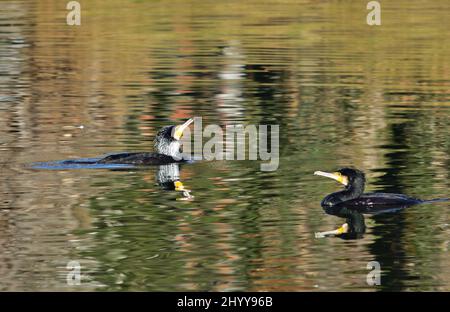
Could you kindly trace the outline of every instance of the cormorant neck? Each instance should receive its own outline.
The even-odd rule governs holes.
[[[169,141],[165,139],[156,139],[154,144],[155,150],[157,153],[173,157],[174,158],[181,158],[180,147],[180,143],[179,141],[174,139]]]
[[[365,185],[365,181],[363,180],[358,180],[358,179],[353,181],[346,186],[344,192],[346,192],[350,198],[351,199],[357,198],[363,194]]]
[[[156,179],[159,185],[163,187],[165,189],[173,189],[174,183],[175,181],[179,181],[180,179],[179,163],[172,163],[168,164],[159,166],[158,170],[156,174]]]
[[[351,181],[345,188],[344,190],[330,194],[323,199],[322,204],[323,207],[329,207],[334,206],[340,203],[357,198],[363,194],[364,190],[364,181]]]

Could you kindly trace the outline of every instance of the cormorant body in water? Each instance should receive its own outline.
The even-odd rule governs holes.
[[[157,134],[154,141],[155,152],[151,153],[145,152],[112,154],[102,157],[65,160],[50,162],[33,163],[32,169],[64,169],[105,168],[113,170],[128,170],[137,166],[147,166],[154,165],[158,166],[156,173],[156,180],[162,189],[167,190],[173,190],[182,193],[183,197],[177,199],[182,200],[190,200],[194,198],[190,190],[186,189],[180,179],[180,164],[191,161],[180,153],[181,144],[180,140],[184,132],[187,128],[194,120],[192,118],[180,125],[163,127]]]
[[[62,162],[65,164],[113,164],[136,165],[144,166],[155,165],[164,165],[174,163],[178,163],[187,162],[183,158],[183,156],[180,151],[180,140],[184,131],[194,120],[191,118],[181,125],[173,126],[165,126],[156,135],[154,143],[155,152],[151,153],[147,152],[127,153],[112,154],[100,159],[92,160],[94,161],[78,160],[69,160]]]
[[[363,172],[359,170],[351,168],[343,168],[335,172],[331,173],[319,171],[314,172],[314,174],[334,179],[345,186],[344,190],[327,195],[322,201],[321,204],[323,208],[327,208],[344,205],[348,208],[355,209],[362,213],[376,213],[377,210],[386,211],[391,207],[396,210],[418,204],[431,202],[446,201],[449,199],[423,200],[406,196],[402,194],[384,193],[364,193],[365,181],[365,176]]]
[[[342,226],[335,230],[323,232],[319,232],[315,234],[316,238],[320,238],[328,236],[335,236],[344,239],[357,239],[362,238],[366,228],[363,214],[379,214],[399,211],[417,204],[449,201],[449,199],[443,199],[423,200],[406,196],[402,194],[386,193],[364,193],[365,180],[365,176],[363,172],[359,170],[351,168],[344,168],[332,173],[317,171],[313,174],[334,179],[345,186],[344,190],[327,195],[322,201],[321,204],[326,213],[340,217],[345,218],[346,222]]]

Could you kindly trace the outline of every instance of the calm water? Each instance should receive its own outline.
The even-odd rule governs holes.
[[[366,232],[363,239],[315,238],[313,233],[338,228],[345,220],[324,212],[319,203],[325,195],[340,188],[335,182],[311,175],[316,170],[331,170],[350,165],[365,170],[368,180],[367,190],[402,193],[426,199],[450,196],[450,36],[449,1],[383,1],[381,27],[369,27],[365,22],[367,1],[239,1],[118,1],[82,1],[82,26],[67,27],[65,1],[0,1],[0,290],[122,290],[309,291],[450,290],[449,225],[449,203],[421,205],[393,214],[366,216]],[[91,157],[113,152],[151,150],[153,137],[160,127],[179,122],[193,116],[202,116],[204,124],[280,124],[280,167],[275,172],[261,172],[258,161],[225,161],[199,162],[181,167],[181,180],[196,198],[190,201],[176,200],[181,194],[160,189],[155,180],[156,170],[33,170],[28,166],[31,162]],[[379,261],[382,269],[381,286],[373,287],[366,284],[367,262]],[[82,284],[78,286],[67,286],[68,261],[81,263]]]

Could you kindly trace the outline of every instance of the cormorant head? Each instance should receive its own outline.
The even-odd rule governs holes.
[[[192,117],[184,123],[180,125],[174,126],[165,126],[156,134],[154,146],[157,153],[166,155],[174,157],[181,157],[180,152],[180,140],[183,135],[183,133],[186,129],[193,121]]]
[[[337,171],[341,176],[344,182],[347,181],[347,184],[344,184],[347,188],[351,186],[358,187],[362,187],[362,191],[364,189],[365,181],[365,174],[361,171],[357,169],[351,168],[342,168]]]
[[[327,177],[335,180],[344,185],[347,189],[354,188],[361,191],[361,194],[364,189],[365,181],[365,176],[363,172],[357,169],[351,168],[343,168],[331,173],[319,171],[314,172],[315,176],[316,175]]]

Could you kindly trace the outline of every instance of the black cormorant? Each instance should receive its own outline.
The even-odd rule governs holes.
[[[145,152],[125,153],[111,154],[99,159],[90,160],[82,159],[67,160],[60,163],[63,165],[72,164],[77,165],[116,164],[145,166],[152,165],[164,165],[174,163],[181,163],[186,161],[180,151],[180,140],[185,130],[195,120],[191,118],[181,125],[173,126],[173,125],[163,127],[157,134],[154,141],[154,146],[155,152]]]
[[[179,165],[190,160],[185,157],[180,151],[181,145],[180,139],[185,131],[194,120],[192,118],[180,125],[163,127],[157,134],[154,141],[154,146],[155,152],[151,153],[145,152],[111,154],[103,157],[74,159],[49,162],[40,162],[31,164],[33,169],[69,169],[92,168],[107,168],[113,170],[128,170],[140,165],[143,166],[154,165],[159,166],[156,175],[156,180],[161,187],[166,190],[173,190],[183,193],[183,200],[193,199],[190,190],[186,189],[180,179],[180,172]]]
[[[365,176],[363,172],[359,170],[351,168],[344,168],[332,173],[317,171],[313,174],[334,179],[345,186],[344,190],[327,195],[322,201],[321,204],[326,213],[346,219],[346,222],[336,230],[315,233],[316,238],[330,236],[334,236],[346,239],[355,239],[362,238],[366,228],[363,214],[379,214],[400,211],[413,205],[424,203],[443,202],[449,201],[449,199],[443,199],[423,200],[406,196],[402,194],[384,193],[364,193],[365,181]]]
[[[445,201],[448,199],[429,200],[428,201],[410,197],[402,194],[384,193],[364,193],[365,181],[365,176],[363,172],[359,170],[351,168],[343,168],[335,172],[331,173],[319,171],[314,172],[315,175],[327,177],[337,181],[345,186],[344,190],[327,195],[321,202],[322,207],[327,208],[341,205],[345,205],[345,207],[355,209],[362,213],[373,213],[378,209],[385,211],[391,207],[396,210],[417,204],[428,202]]]

